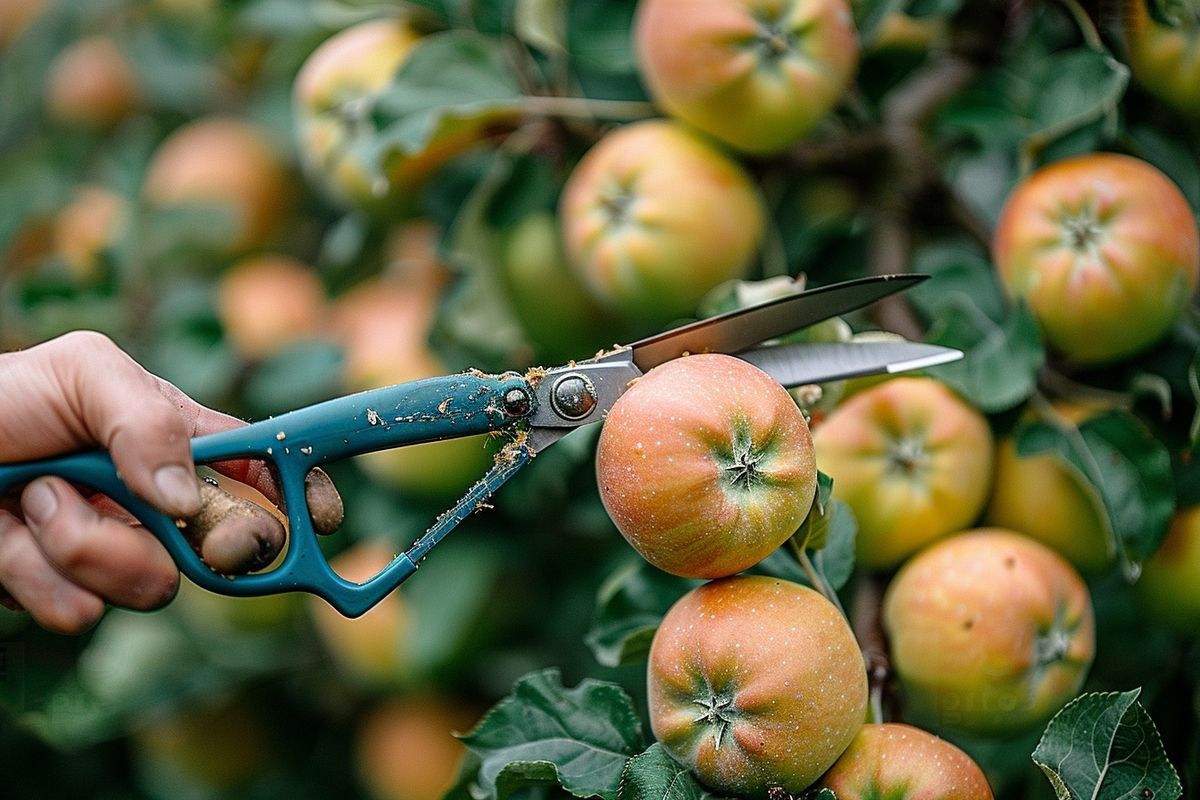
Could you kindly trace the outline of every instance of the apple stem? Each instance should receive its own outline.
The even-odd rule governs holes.
[[[658,112],[650,102],[607,100],[587,98],[525,95],[521,99],[520,104],[523,111],[529,115],[566,118],[603,119],[623,121],[643,119],[658,116]]]

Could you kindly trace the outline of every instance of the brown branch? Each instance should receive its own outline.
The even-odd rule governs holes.
[[[883,707],[891,672],[891,668],[886,635],[882,622],[882,604],[884,592],[883,578],[870,573],[864,573],[856,585],[851,618],[851,625],[863,655],[867,673],[871,712],[875,722],[883,722],[885,716]]]

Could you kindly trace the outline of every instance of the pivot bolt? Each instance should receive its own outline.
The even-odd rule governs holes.
[[[554,411],[561,417],[568,420],[579,420],[589,416],[598,404],[594,383],[587,376],[579,373],[569,373],[557,379],[551,393],[551,404]]]

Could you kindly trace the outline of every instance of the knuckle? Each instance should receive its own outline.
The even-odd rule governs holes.
[[[92,330],[75,330],[62,335],[55,340],[56,344],[61,348],[76,352],[81,352],[94,355],[124,354],[111,338],[105,334]]]

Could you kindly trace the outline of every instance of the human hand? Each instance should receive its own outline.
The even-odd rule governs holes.
[[[251,571],[267,565],[281,550],[285,540],[284,527],[266,510],[198,480],[191,458],[190,438],[242,426],[242,421],[199,405],[176,387],[146,371],[104,335],[92,332],[74,332],[23,351],[0,354],[0,463],[38,459],[97,446],[108,450],[122,479],[135,494],[169,516],[185,520],[185,534],[210,567],[227,574]],[[169,603],[178,588],[179,572],[163,545],[111,500],[99,494],[86,497],[62,478],[46,477],[29,482],[18,497],[0,497],[0,604],[28,611],[43,628],[64,633],[80,633],[97,622],[108,603],[145,611]],[[341,501],[325,474],[314,469],[307,484],[307,499],[320,533],[335,529],[341,518]],[[280,492],[264,462],[243,460],[209,465],[217,471],[252,487],[277,504]]]

